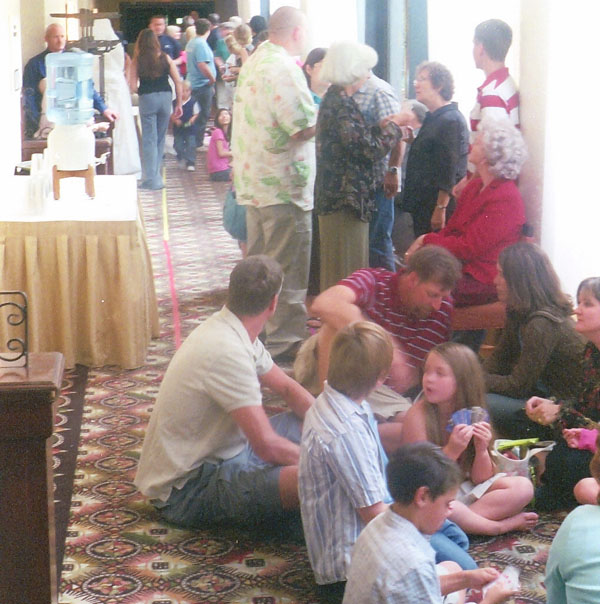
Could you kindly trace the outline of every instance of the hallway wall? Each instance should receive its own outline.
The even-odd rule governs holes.
[[[0,115],[4,116],[2,131],[2,145],[0,145],[0,176],[6,176],[13,173],[14,164],[20,159],[20,108],[20,92],[22,75],[21,52],[20,15],[20,0],[1,0],[0,5],[0,56],[7,58],[0,79]]]
[[[566,5],[562,0],[529,0],[522,2],[521,23],[521,79],[523,131],[529,145],[531,157],[519,183],[531,206],[536,204],[540,212],[541,242],[555,266],[567,292],[574,295],[578,284],[584,277],[600,275],[600,259],[598,240],[600,228],[600,195],[596,180],[599,170],[600,121],[594,108],[600,99],[600,80],[597,75],[599,5],[595,2],[579,1]]]

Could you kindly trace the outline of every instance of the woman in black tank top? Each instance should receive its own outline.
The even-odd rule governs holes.
[[[142,181],[139,188],[155,190],[162,189],[164,185],[161,174],[165,137],[172,109],[172,92],[168,77],[174,82],[176,96],[174,114],[177,118],[182,114],[181,85],[178,70],[171,58],[162,51],[157,37],[151,29],[143,29],[138,36],[132,63],[130,87],[132,91],[139,93],[139,108],[142,133]]]

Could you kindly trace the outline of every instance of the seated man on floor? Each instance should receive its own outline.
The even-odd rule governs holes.
[[[306,414],[301,443],[299,471],[299,489],[303,524],[309,559],[317,582],[328,601],[341,601],[350,561],[350,552],[360,533],[371,520],[386,509],[391,500],[385,482],[385,469],[387,458],[380,441],[377,426],[366,398],[373,389],[385,379],[391,366],[393,351],[391,337],[381,326],[368,321],[359,321],[341,329],[332,341],[328,378],[324,391]],[[458,527],[449,523],[431,542],[443,560],[452,559],[468,568],[475,568],[475,564],[463,549],[469,541]]]
[[[447,562],[435,565],[434,554],[427,536],[436,532],[448,516],[461,479],[461,473],[456,463],[445,456],[440,448],[430,443],[422,442],[401,447],[392,457],[387,467],[387,484],[394,500],[391,506],[369,524],[360,535],[353,550],[343,604],[381,604],[392,602],[399,604],[435,604],[464,602],[466,588],[479,589],[497,578],[499,574],[493,567],[462,571],[455,563]],[[500,581],[490,587],[480,604],[499,604],[514,594],[512,589]]]
[[[304,384],[314,383],[314,357],[318,356],[318,382],[314,389],[320,391],[327,372],[329,354],[332,338],[339,329],[357,320],[366,319],[383,326],[393,338],[394,358],[386,382],[370,395],[369,402],[375,413],[387,419],[408,408],[408,402],[402,395],[419,385],[421,368],[428,351],[438,344],[448,340],[451,334],[450,320],[453,307],[449,294],[462,274],[460,264],[450,252],[438,246],[425,246],[410,257],[406,268],[394,273],[378,268],[360,269],[319,295],[311,307],[313,314],[321,318],[322,325],[318,334],[307,341],[300,352],[294,367],[296,378]]]
[[[48,131],[41,132],[42,104],[43,96],[45,92],[46,76],[46,69],[45,58],[49,53],[64,52],[66,44],[65,30],[59,23],[52,23],[46,28],[45,35],[46,49],[29,60],[25,66],[23,73],[23,89],[25,109],[25,138],[47,138]],[[111,122],[117,119],[117,114],[107,107],[99,93],[94,88],[93,93],[93,107]],[[50,127],[52,123],[46,122]]]
[[[139,490],[150,499],[165,520],[183,526],[200,528],[215,522],[236,522],[250,524],[283,516],[285,511],[298,508],[297,470],[302,419],[314,400],[310,394],[275,365],[258,337],[267,321],[275,311],[283,279],[281,267],[268,256],[258,255],[241,260],[231,273],[226,305],[194,330],[173,357],[162,382],[146,434],[135,482]],[[269,418],[262,405],[260,384],[281,395],[292,411]]]

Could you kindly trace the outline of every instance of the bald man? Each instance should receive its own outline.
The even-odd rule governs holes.
[[[303,13],[293,7],[282,7],[273,14],[269,22],[269,39],[258,47],[241,69],[235,93],[232,145],[235,184],[238,203],[247,206],[248,255],[265,254],[277,260],[284,272],[284,280],[276,313],[268,321],[266,327],[266,344],[269,352],[280,360],[292,358],[299,344],[305,337],[306,310],[304,304],[308,282],[315,161],[314,137],[316,118],[315,106],[304,76],[294,59],[305,50],[307,20]]]
[[[28,61],[23,71],[23,90],[25,98],[25,132],[27,138],[32,138],[39,126],[41,113],[42,98],[45,88],[46,69],[45,58],[48,53],[63,52],[66,44],[65,29],[59,24],[53,23],[46,28],[45,35],[46,49]],[[107,107],[99,93],[94,88],[93,95],[94,107],[110,121],[114,121],[117,117],[116,113]]]

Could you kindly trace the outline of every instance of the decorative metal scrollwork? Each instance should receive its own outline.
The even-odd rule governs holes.
[[[0,296],[0,323],[5,316],[5,326],[3,331],[6,335],[6,341],[0,348],[0,367],[27,367],[28,361],[28,303],[26,293],[19,291],[1,291]]]

